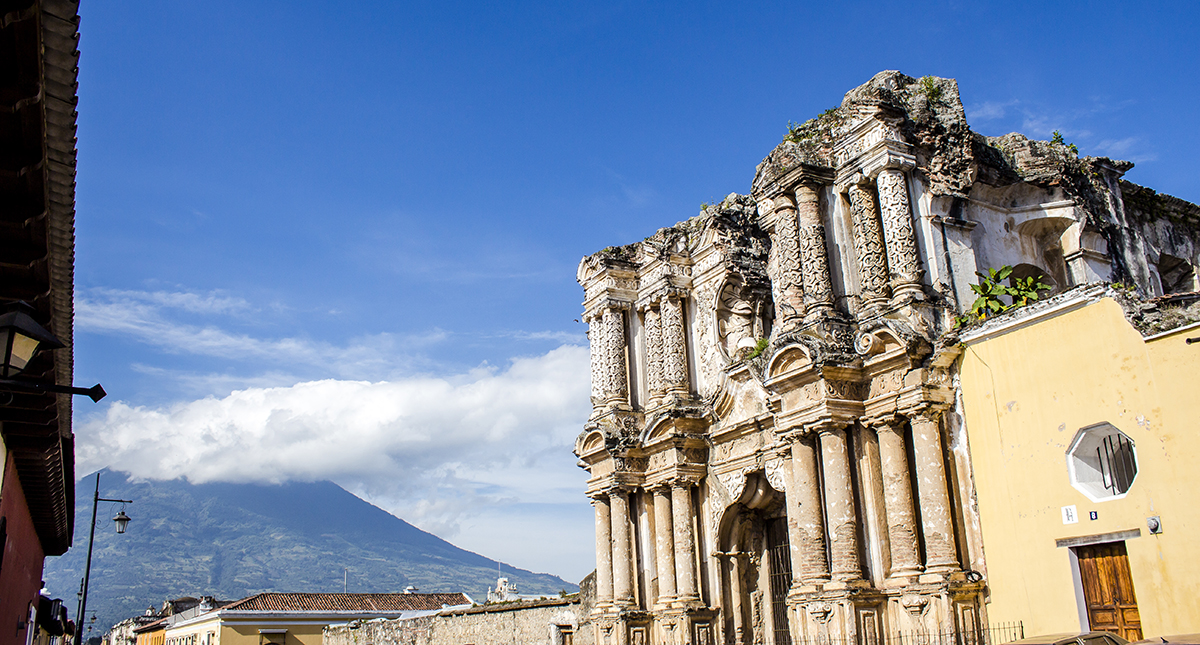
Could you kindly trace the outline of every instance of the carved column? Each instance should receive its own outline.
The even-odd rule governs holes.
[[[646,307],[644,317],[646,332],[646,346],[648,393],[649,405],[654,405],[661,399],[664,390],[663,379],[663,343],[661,321],[659,310],[656,305],[651,304]]]
[[[889,168],[881,171],[876,181],[878,190],[889,265],[891,271],[892,287],[897,298],[920,293],[921,264],[918,255],[910,205],[904,173],[900,169]]]
[[[793,586],[829,581],[829,568],[826,555],[824,522],[821,509],[821,491],[817,468],[817,452],[814,436],[794,436],[791,441],[792,483],[785,491],[793,574]]]
[[[876,426],[880,449],[880,456],[884,493],[884,502],[890,548],[891,569],[888,577],[896,578],[918,574],[922,570],[918,545],[906,446],[902,424],[897,420],[888,420]]]
[[[686,603],[699,600],[696,583],[695,566],[695,542],[693,528],[691,485],[687,482],[677,482],[672,484],[672,499],[673,525],[675,537],[676,590],[678,602]]]
[[[675,600],[676,590],[675,578],[676,574],[676,567],[674,553],[674,536],[671,505],[671,492],[669,486],[658,486],[653,491],[658,583],[658,603],[665,606]]]
[[[606,371],[605,364],[607,353],[605,346],[605,337],[602,316],[593,315],[585,319],[588,324],[588,331],[591,377],[591,400],[594,410],[602,406],[604,402],[604,389],[606,381]]]
[[[796,199],[799,223],[799,233],[803,285],[805,294],[806,314],[811,317],[833,311],[833,295],[825,243],[825,229],[821,220],[819,208],[819,194],[816,187],[812,185],[802,184],[796,187]]]
[[[889,294],[888,285],[888,272],[883,237],[876,202],[873,194],[868,187],[852,185],[849,190],[852,225],[863,304],[869,306],[886,303]]]
[[[959,565],[951,516],[951,510],[944,464],[940,424],[941,411],[933,408],[926,408],[909,417],[912,429],[914,457],[917,478],[922,528],[926,551],[925,571],[933,573],[957,570]]]
[[[743,569],[741,563],[742,553],[736,552],[729,555],[729,563],[731,595],[731,611],[733,622],[733,638],[732,642],[738,645],[745,643],[745,629],[742,602],[744,590]]]
[[[611,524],[610,506],[608,496],[604,494],[597,494],[592,499],[592,503],[595,509],[595,522],[597,571],[596,576],[596,602],[598,607],[603,607],[613,604],[613,582]]]
[[[766,219],[771,240],[770,256],[768,265],[776,311],[775,320],[780,329],[785,331],[799,323],[805,313],[803,280],[801,270],[799,235],[796,208],[792,196],[784,194],[774,198],[774,210]]]
[[[663,384],[666,394],[686,397],[689,392],[688,374],[684,328],[684,298],[675,294],[669,294],[661,300],[661,321],[663,345]]]
[[[830,541],[832,579],[840,581],[856,580],[861,578],[861,568],[859,558],[857,517],[855,508],[846,431],[837,425],[825,424],[819,430],[825,488],[825,504]]]
[[[622,489],[613,489],[610,493],[612,537],[613,546],[612,551],[614,603],[620,606],[630,606],[634,604],[634,597],[632,573],[631,527],[628,492]]]
[[[624,311],[620,306],[611,304],[603,310],[602,329],[604,354],[604,389],[605,405],[611,407],[627,405],[628,397]]]

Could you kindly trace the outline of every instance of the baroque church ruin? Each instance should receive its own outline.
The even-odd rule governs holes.
[[[1094,283],[1121,283],[1148,297],[1199,290],[1200,208],[1121,180],[1131,163],[1078,155],[1067,145],[1017,136],[985,137],[969,130],[954,80],[910,77],[889,70],[848,93],[841,105],[794,129],[757,168],[750,195],[733,194],[694,217],[628,246],[607,248],[584,259],[578,269],[591,349],[592,414],[575,445],[595,511],[597,567],[592,621],[596,642],[605,645],[838,642],[883,643],[900,634],[973,636],[987,624],[988,577],[956,368],[961,349],[959,324],[978,296],[970,288],[988,268],[1013,267],[1012,279],[1034,277],[1058,295]]]

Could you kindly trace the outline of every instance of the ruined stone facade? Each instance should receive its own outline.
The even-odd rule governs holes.
[[[578,270],[591,348],[592,414],[575,445],[595,510],[597,567],[594,637],[600,645],[840,642],[881,643],[897,634],[977,634],[986,621],[987,578],[961,410],[956,405],[957,316],[971,307],[977,270],[1012,265],[1014,278],[1037,276],[1056,292],[1092,282],[1121,282],[1147,295],[1197,290],[1200,208],[1120,180],[1131,163],[1077,156],[1066,146],[1012,135],[988,139],[969,130],[954,81],[884,72],[847,94],[841,105],[794,130],[758,167],[750,195],[732,195],[694,217],[634,244],[606,249],[584,259]]]

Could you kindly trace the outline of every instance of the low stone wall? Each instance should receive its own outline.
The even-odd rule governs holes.
[[[581,593],[561,598],[493,604],[455,610],[447,610],[436,615],[409,619],[360,621],[326,627],[323,633],[323,645],[594,645],[593,626],[588,622],[592,607],[591,585],[584,582]]]

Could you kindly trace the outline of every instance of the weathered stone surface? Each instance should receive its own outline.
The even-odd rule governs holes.
[[[581,592],[559,599],[520,601],[484,605],[463,609],[447,609],[438,614],[408,619],[359,621],[340,625],[332,625],[324,629],[322,641],[324,645],[461,645],[468,642],[477,645],[564,645],[564,635],[569,634],[573,645],[590,645],[594,644],[592,627],[588,622],[592,607],[592,586],[590,577],[581,583]]]
[[[947,437],[962,436],[961,415],[944,413],[955,404],[959,327],[976,298],[970,287],[987,268],[1012,267],[1011,281],[1030,278],[1050,285],[1026,311],[1042,311],[1062,301],[1052,294],[1093,290],[1121,299],[1131,320],[1145,332],[1195,318],[1200,254],[1200,207],[1121,181],[1131,163],[1078,155],[1067,145],[1011,134],[989,139],[969,130],[955,80],[883,72],[846,94],[839,106],[795,127],[756,169],[749,196],[735,194],[638,244],[606,249],[581,261],[578,278],[585,291],[585,318],[595,320],[623,302],[628,343],[615,353],[607,340],[592,338],[601,379],[631,366],[626,390],[598,405],[575,445],[592,497],[621,489],[629,502],[613,504],[612,526],[633,527],[629,539],[597,540],[600,566],[631,567],[626,595],[592,613],[597,643],[772,642],[771,629],[787,627],[794,638],[884,639],[861,630],[953,632],[982,609],[985,583],[962,569],[984,560],[978,531],[956,532],[956,526],[978,526],[977,509],[957,491],[970,490],[966,469],[946,464]],[[967,327],[976,336],[1021,309]],[[655,554],[669,552],[675,562],[672,570]],[[663,542],[667,522],[676,540]]]

